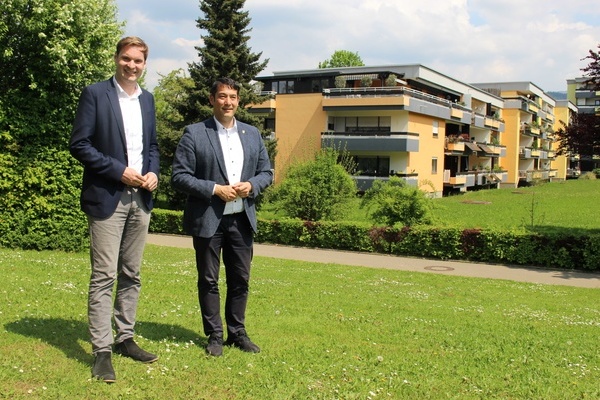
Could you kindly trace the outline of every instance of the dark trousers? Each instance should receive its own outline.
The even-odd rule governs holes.
[[[220,311],[219,275],[220,269],[220,259],[222,254],[226,277],[226,287],[225,318],[228,334],[233,335],[245,328],[245,312],[247,303],[249,287],[250,269],[253,253],[253,234],[251,226],[245,213],[224,215],[216,232],[211,238],[193,237],[193,241],[196,257],[196,263],[198,274],[198,293],[204,332],[208,336],[212,333],[223,333],[223,326]]]

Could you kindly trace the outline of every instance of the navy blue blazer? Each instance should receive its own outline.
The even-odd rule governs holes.
[[[97,218],[106,218],[112,215],[118,204],[125,186],[121,178],[128,164],[128,159],[125,132],[117,91],[113,78],[85,87],[80,97],[79,104],[71,135],[69,148],[72,155],[84,165],[84,170],[80,202],[82,210],[90,216]],[[159,177],[159,154],[157,141],[154,97],[147,91],[143,89],[139,99],[142,113],[143,131],[143,166],[142,175],[153,171]],[[140,188],[146,206],[150,211],[153,206],[152,193]]]
[[[213,236],[217,229],[224,212],[225,202],[212,192],[215,184],[226,185],[228,181],[226,167],[215,120],[211,117],[205,121],[187,126],[184,131],[176,150],[173,163],[171,184],[174,188],[188,195],[184,213],[183,226],[186,234],[207,238]],[[241,182],[250,182],[252,186],[252,192],[249,197],[243,199],[245,211],[253,230],[257,231],[255,200],[273,181],[273,175],[267,151],[260,133],[256,127],[237,121],[238,132],[244,153],[244,159],[241,178]]]

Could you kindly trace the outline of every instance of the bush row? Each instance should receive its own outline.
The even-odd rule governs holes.
[[[329,222],[311,222],[288,219],[276,220],[259,219],[258,223],[259,231],[255,239],[258,243],[266,243],[315,248],[323,248],[353,251],[384,253],[388,254],[449,260],[461,260],[566,269],[593,270],[600,270],[600,235],[574,236],[564,236],[513,231],[473,229],[445,228],[426,226],[397,228],[383,227],[374,227],[368,224]],[[181,212],[155,209],[151,220],[150,231],[156,233],[183,234]]]

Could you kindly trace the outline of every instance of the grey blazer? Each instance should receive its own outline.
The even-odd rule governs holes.
[[[212,193],[215,184],[228,185],[227,172],[215,120],[211,117],[205,121],[187,126],[175,152],[172,167],[172,184],[174,188],[188,195],[184,212],[183,227],[187,234],[206,238],[213,236],[217,229],[224,212],[225,202]],[[252,183],[252,192],[250,196],[243,199],[245,211],[255,233],[257,230],[255,199],[273,182],[273,176],[267,151],[262,138],[258,129],[250,125],[237,121],[239,135],[244,153],[244,162],[240,181],[246,181]]]

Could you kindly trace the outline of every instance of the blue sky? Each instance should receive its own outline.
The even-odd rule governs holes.
[[[337,50],[357,52],[367,66],[377,66],[419,63],[464,82],[530,81],[546,91],[565,91],[567,79],[579,76],[588,61],[582,61],[590,49],[597,51],[600,43],[600,8],[595,0],[382,0],[246,0],[244,8],[251,18],[250,46],[253,52],[262,54],[262,59],[270,59],[262,75],[270,75],[275,71],[314,69]],[[195,20],[201,16],[198,0],[117,0],[119,19],[126,21],[125,34],[140,36],[150,45],[146,82],[152,89],[161,77],[175,69],[186,68],[189,62],[198,61],[195,46],[202,45],[201,35],[206,34],[197,28]]]

